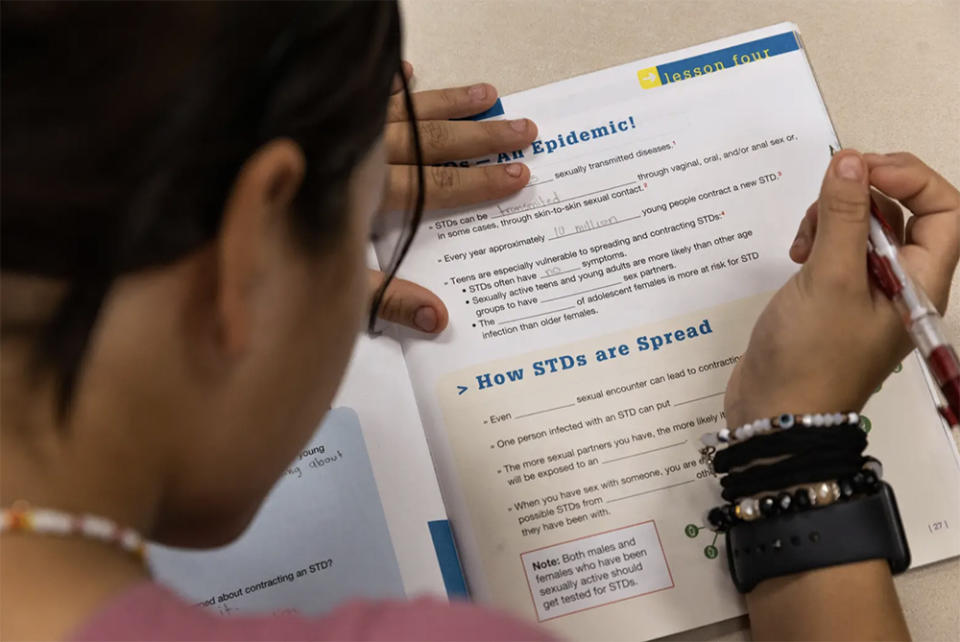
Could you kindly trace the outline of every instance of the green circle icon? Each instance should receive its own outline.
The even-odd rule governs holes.
[[[864,432],[868,434],[872,427],[872,422],[868,417],[864,415],[860,415],[860,419],[859,426]]]
[[[902,362],[900,363],[898,363],[896,367],[893,370],[894,373],[898,373],[902,371],[903,369],[903,367]]]
[[[684,533],[690,538],[696,538],[699,532],[699,528],[694,524],[690,523],[685,526]]]
[[[704,555],[709,559],[713,559],[718,558],[719,552],[716,546],[712,545],[709,545],[704,548]]]

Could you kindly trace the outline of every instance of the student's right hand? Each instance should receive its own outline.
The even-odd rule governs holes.
[[[941,312],[946,308],[951,279],[960,255],[960,192],[913,155],[903,153],[880,155],[845,150],[835,155],[826,173],[819,198],[806,213],[789,254],[803,267],[772,299],[755,325],[747,351],[733,371],[727,388],[725,404],[729,426],[783,413],[858,411],[895,365],[912,347],[894,307],[869,280],[865,259],[868,235],[870,186],[901,202],[913,215],[907,224],[901,255],[905,267]],[[904,229],[898,205],[883,199],[881,207],[894,229]]]

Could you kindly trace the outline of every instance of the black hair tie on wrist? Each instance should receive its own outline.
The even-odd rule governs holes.
[[[764,492],[802,484],[834,479],[851,476],[860,470],[865,460],[859,452],[810,452],[774,464],[753,466],[741,472],[728,474],[721,479],[722,497],[729,502],[739,498]]]
[[[845,450],[860,453],[866,448],[867,443],[866,434],[858,426],[840,426],[838,427],[819,427],[785,431],[749,440],[739,444],[732,445],[716,453],[713,460],[714,471],[718,473],[728,473],[731,469],[759,459],[787,455],[803,454],[812,450],[825,451]]]

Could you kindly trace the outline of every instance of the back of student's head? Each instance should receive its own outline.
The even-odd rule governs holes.
[[[178,542],[185,526],[212,532],[204,542],[218,544],[236,535],[327,408],[349,354],[368,294],[362,253],[386,174],[381,140],[391,88],[400,68],[400,21],[396,2],[3,2],[2,7],[0,249],[2,292],[4,485],[32,500],[62,476],[71,477],[73,498],[59,503],[89,507],[112,493],[151,493],[164,509],[151,517],[159,535]]]
[[[399,28],[396,4],[378,2],[4,3],[2,9],[2,272],[62,280],[66,293],[53,318],[37,329],[39,362],[56,372],[68,397],[104,294],[117,275],[171,262],[205,244],[216,233],[229,189],[244,161],[266,141],[287,136],[301,145],[307,159],[307,173],[293,214],[297,237],[307,251],[316,251],[336,238],[344,216],[345,180],[382,130],[388,89],[399,64]]]

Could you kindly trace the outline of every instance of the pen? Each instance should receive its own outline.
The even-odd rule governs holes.
[[[868,243],[868,264],[875,283],[895,305],[913,342],[923,358],[946,403],[938,408],[946,421],[953,429],[957,429],[960,412],[960,361],[952,345],[946,340],[940,316],[923,291],[912,279],[901,264],[895,238],[892,231],[882,218],[875,202],[871,198],[871,216]]]

